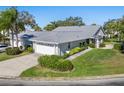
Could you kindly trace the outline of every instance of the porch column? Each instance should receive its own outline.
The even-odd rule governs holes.
[[[93,43],[93,39],[90,39],[89,44]]]
[[[100,48],[99,47],[100,42],[98,38],[97,37],[95,44],[96,44],[96,48]]]
[[[101,38],[100,41],[100,43],[103,43],[103,38]]]
[[[55,53],[56,55],[60,55],[60,49],[59,45],[55,45]]]

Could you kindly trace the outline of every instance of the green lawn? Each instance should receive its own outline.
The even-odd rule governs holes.
[[[30,53],[28,52],[24,52],[18,55],[8,55],[4,52],[5,53],[0,53],[0,62],[4,61],[5,60],[17,57],[22,56]]]
[[[107,50],[101,49],[94,49],[89,52],[79,57],[78,57],[72,61],[75,68],[73,71],[69,72],[61,73],[63,72],[56,72],[49,69],[40,67],[41,66],[36,66],[25,71],[21,74],[21,77],[76,77],[91,76],[104,75],[117,74],[124,73],[124,55],[115,50],[105,49]]]

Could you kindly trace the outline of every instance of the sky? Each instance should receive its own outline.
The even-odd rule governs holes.
[[[73,17],[78,16],[83,18],[84,23],[86,23],[86,25],[91,25],[89,24],[95,23],[99,25],[103,25],[104,23],[105,22],[109,20],[110,19],[114,19],[122,17],[124,14],[124,7],[122,6],[28,6],[22,7],[24,6],[19,6],[16,8],[20,11],[27,11],[35,17],[35,19],[39,26],[43,27],[42,28],[48,24],[49,22],[58,20],[62,20],[66,18],[66,17],[73,16]],[[0,11],[2,11],[10,7],[4,6],[0,6]]]

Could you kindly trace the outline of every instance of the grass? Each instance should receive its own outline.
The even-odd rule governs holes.
[[[6,60],[17,57],[29,54],[30,53],[26,51],[24,52],[20,53],[22,54],[16,55],[7,55],[5,52],[1,53],[0,54],[0,62],[4,61],[5,60]]]
[[[75,68],[73,71],[64,73],[62,72],[56,72],[49,69],[38,66],[36,66],[25,71],[21,74],[21,77],[76,77],[91,76],[106,75],[119,74],[124,73],[124,55],[115,50],[107,49],[95,49],[91,50],[92,51],[86,53],[86,54],[80,56],[73,60],[72,62]]]

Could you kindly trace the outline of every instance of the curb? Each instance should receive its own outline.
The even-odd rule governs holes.
[[[32,81],[39,80],[46,80],[50,81],[53,80],[57,81],[64,80],[73,80],[71,81],[76,80],[97,80],[98,78],[98,80],[102,79],[106,79],[119,78],[124,78],[124,74],[117,74],[115,75],[109,75],[99,76],[95,76],[81,77],[34,77],[36,78],[32,77],[20,77],[6,76],[0,76],[0,79],[4,79],[15,80],[34,80]]]
[[[0,79],[16,79],[20,77],[12,76],[0,76]]]

